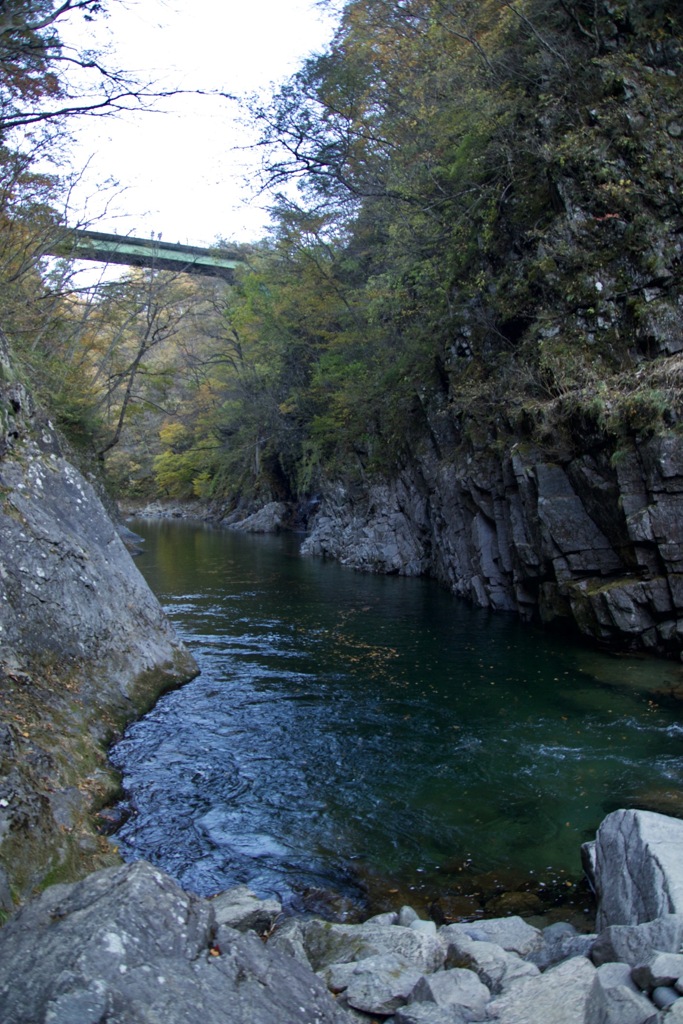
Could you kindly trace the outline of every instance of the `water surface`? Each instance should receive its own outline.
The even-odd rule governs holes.
[[[429,581],[363,575],[332,563],[299,557],[297,537],[250,537],[195,525],[162,521],[133,524],[147,538],[138,565],[198,661],[202,674],[183,688],[165,695],[145,718],[131,726],[113,750],[133,812],[115,839],[127,858],[145,857],[167,870],[189,889],[207,895],[240,882],[294,904],[305,891],[332,891],[372,903],[381,891],[416,891],[431,899],[443,892],[464,892],[463,879],[493,873],[540,882],[581,876],[579,847],[608,811],[620,806],[647,806],[683,813],[683,771],[679,695],[681,671],[677,665],[597,654],[519,623],[515,617],[476,610]]]

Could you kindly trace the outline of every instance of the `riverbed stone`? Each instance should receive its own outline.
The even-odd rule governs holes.
[[[448,1007],[471,1012],[474,1019],[485,1016],[485,1008],[491,998],[490,990],[480,980],[474,972],[467,969],[451,968],[428,975],[423,975],[410,994],[408,1003],[436,1003],[440,1008]]]
[[[683,912],[683,822],[655,812],[631,810],[617,810],[606,817],[598,829],[595,846],[595,882],[599,903],[597,919],[598,930],[610,925],[635,924],[650,921],[663,915]]]
[[[273,933],[268,939],[269,948],[274,949],[294,958],[302,964],[311,969],[311,965],[306,952],[302,922],[295,918],[289,918],[283,922],[279,923]]]
[[[396,1013],[391,1019],[392,1024],[467,1024],[474,1019],[466,1010],[453,1006],[446,1007],[431,1003],[412,1003],[398,1009]]]
[[[634,966],[631,972],[633,980],[641,990],[653,989],[659,986],[673,986],[679,978],[683,978],[683,953],[669,953],[655,952],[648,961]]]
[[[356,962],[331,965],[320,973],[332,992],[344,992],[345,1000],[350,1007],[369,1014],[388,1016],[405,1003],[422,976],[421,972],[404,956],[394,953],[385,953],[360,960]]]
[[[437,935],[437,927],[434,921],[418,919],[412,922],[409,927],[414,931],[419,932],[423,934],[435,936]]]
[[[270,1024],[276,1021],[341,1024],[348,1019],[318,978],[296,961],[270,949],[255,935],[224,928],[224,943],[219,949],[214,940],[215,923],[210,902],[184,893],[171,878],[143,861],[98,872],[75,884],[53,886],[18,912],[0,931],[0,1020],[5,1024],[96,1024],[107,1019],[120,1024],[195,1024],[200,1011],[202,1024],[224,1024],[228,1021]]]
[[[240,931],[254,930],[260,934],[268,932],[282,911],[282,905],[275,899],[260,899],[246,886],[238,886],[225,891],[214,897],[211,902],[217,925],[224,925]]]
[[[596,969],[590,961],[582,956],[566,961],[537,976],[520,979],[490,1003],[487,1010],[489,1020],[499,1021],[504,1024],[581,1024],[585,1022]]]
[[[332,964],[348,962],[386,953],[394,953],[405,957],[423,972],[430,972],[442,967],[445,959],[445,949],[438,936],[422,933],[400,925],[384,926],[374,924],[346,925],[314,919],[303,923],[304,947],[309,960],[316,971]]]
[[[568,922],[557,922],[542,930],[542,945],[526,954],[525,958],[543,970],[572,957],[581,956],[589,957],[596,937],[595,934],[586,934],[578,933],[575,927]]]
[[[374,924],[382,926],[392,926],[398,924],[398,912],[394,911],[390,911],[377,914],[372,916],[365,921],[365,924]]]
[[[526,957],[542,948],[544,940],[541,930],[528,924],[523,918],[515,915],[509,917],[454,924],[449,926],[449,936],[460,932],[464,935],[476,940],[493,942],[509,952],[514,952],[522,957]]]
[[[649,961],[656,951],[677,953],[683,945],[683,914],[669,914],[651,921],[636,925],[615,925],[605,928],[596,938],[591,951],[591,959],[597,965],[616,961],[629,964],[633,967]]]
[[[585,1020],[585,1024],[653,1024],[657,1019],[656,1008],[650,1000],[640,993],[630,977],[630,971],[627,965],[617,964],[605,964],[597,969],[590,993]]]
[[[658,1024],[683,1024],[683,999],[680,999],[665,1010],[661,1011],[656,1019]]]
[[[676,989],[671,986],[658,986],[651,991],[651,998],[655,1006],[661,1009],[667,1009],[681,999],[681,995]]]
[[[398,924],[404,927],[410,927],[412,924],[420,919],[418,914],[412,906],[405,905],[398,911]]]
[[[476,941],[463,934],[456,924],[442,927],[439,934],[446,947],[446,966],[466,968],[474,971],[482,982],[495,994],[502,993],[521,980],[539,977],[540,972],[537,966],[523,960],[515,954],[507,951],[497,944],[485,941]]]

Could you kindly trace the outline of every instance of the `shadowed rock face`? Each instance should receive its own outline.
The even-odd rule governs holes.
[[[552,460],[539,448],[512,444],[508,451],[494,455],[485,449],[462,450],[459,457],[446,463],[430,442],[415,450],[397,478],[359,492],[340,483],[327,487],[302,550],[305,554],[324,555],[365,571],[434,576],[456,593],[483,607],[518,612],[524,619],[536,616],[547,622],[564,620],[587,637],[602,644],[678,657],[683,647],[683,443],[673,434],[645,440],[615,462],[595,453]]]
[[[134,564],[92,485],[64,456],[52,425],[36,411],[26,390],[14,380],[4,341],[0,336],[0,771],[0,906],[10,907],[12,898],[26,895],[51,872],[72,877],[106,853],[106,847],[87,824],[88,812],[109,793],[116,782],[106,767],[104,744],[130,719],[147,708],[161,691],[196,675],[196,663],[174,634],[159,605]]]

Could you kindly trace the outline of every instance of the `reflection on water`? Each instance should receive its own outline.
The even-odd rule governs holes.
[[[148,540],[138,564],[198,660],[202,675],[182,689],[164,696],[152,712],[130,728],[112,752],[134,812],[116,836],[125,857],[146,857],[169,871],[187,888],[207,895],[243,881],[262,894],[274,893],[287,900],[307,889],[333,890],[359,898],[391,884],[430,895],[463,889],[462,880],[494,871],[539,879],[580,875],[579,843],[591,837],[604,814],[618,806],[652,806],[682,814],[683,765],[677,694],[682,682],[679,666],[596,654],[520,625],[514,618],[475,610],[427,581],[362,575],[333,564],[299,557],[297,538],[252,538],[184,523],[135,524]]]

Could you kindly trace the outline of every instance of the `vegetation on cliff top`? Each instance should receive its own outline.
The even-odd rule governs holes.
[[[23,288],[41,297],[27,304],[16,283],[3,314],[30,374],[49,382],[62,423],[92,439],[119,490],[229,501],[295,497],[312,492],[325,476],[392,472],[420,436],[446,423],[453,445],[531,438],[561,450],[574,443],[620,446],[633,435],[677,427],[681,413],[680,300],[683,155],[681,12],[678,0],[479,0],[347,0],[330,49],[309,59],[268,104],[254,103],[250,114],[261,129],[264,186],[273,196],[276,229],[249,253],[250,267],[233,287],[140,272],[92,297],[60,300],[47,328],[28,321],[27,308],[42,314],[55,282],[23,273]],[[49,205],[36,195],[13,223],[33,225]]]

